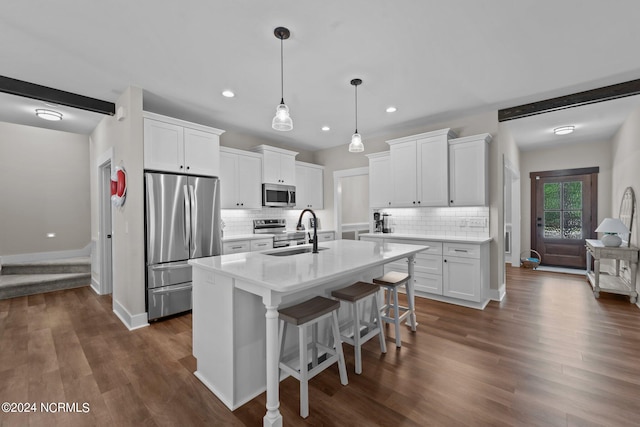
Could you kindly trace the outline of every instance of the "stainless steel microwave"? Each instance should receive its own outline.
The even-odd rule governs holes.
[[[266,207],[294,207],[296,203],[296,190],[295,186],[263,183],[262,188],[262,205]]]

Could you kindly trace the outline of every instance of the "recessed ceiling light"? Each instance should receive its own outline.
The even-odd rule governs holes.
[[[391,106],[386,109],[386,112],[391,113],[396,112],[398,108]]]
[[[231,98],[235,96],[234,92],[230,90],[224,90],[222,93],[223,96],[229,98]]]
[[[63,114],[56,111],[43,109],[35,109],[35,114],[39,117],[46,120],[54,121],[58,121],[62,120]]]
[[[324,126],[320,129],[323,131],[325,131],[325,132],[330,130],[330,127],[328,126]]]
[[[554,134],[559,135],[564,135],[569,134],[573,132],[575,128],[575,126],[563,126],[554,129]]]

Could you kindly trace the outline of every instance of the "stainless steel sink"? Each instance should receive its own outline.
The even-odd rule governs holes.
[[[270,252],[266,252],[265,255],[278,256],[288,256],[306,253],[311,253],[312,251],[312,247],[305,247],[301,248],[296,248],[285,250]],[[319,251],[325,250],[330,248],[327,248],[319,247],[318,250]]]

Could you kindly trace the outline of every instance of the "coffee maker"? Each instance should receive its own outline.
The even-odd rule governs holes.
[[[374,212],[373,216],[374,222],[374,231],[380,233],[383,231],[383,222],[381,218],[381,216],[379,212]]]
[[[390,214],[382,214],[382,221],[381,219],[382,225],[382,232],[385,233],[391,233],[392,229],[391,228],[391,221]]]

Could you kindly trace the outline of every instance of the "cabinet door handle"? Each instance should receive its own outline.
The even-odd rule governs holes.
[[[190,170],[190,166],[187,166],[186,169],[189,170]]]
[[[442,261],[446,263],[448,261],[445,259]]]
[[[259,243],[257,244],[255,245],[257,246],[266,246],[266,243]]]
[[[232,246],[232,249],[241,249],[244,247],[242,246]]]
[[[183,165],[181,165],[180,164],[179,169],[183,169]]]
[[[462,249],[454,249],[455,252],[462,252],[466,253],[469,251]]]
[[[452,200],[450,200],[450,203],[452,204],[455,202]]]

